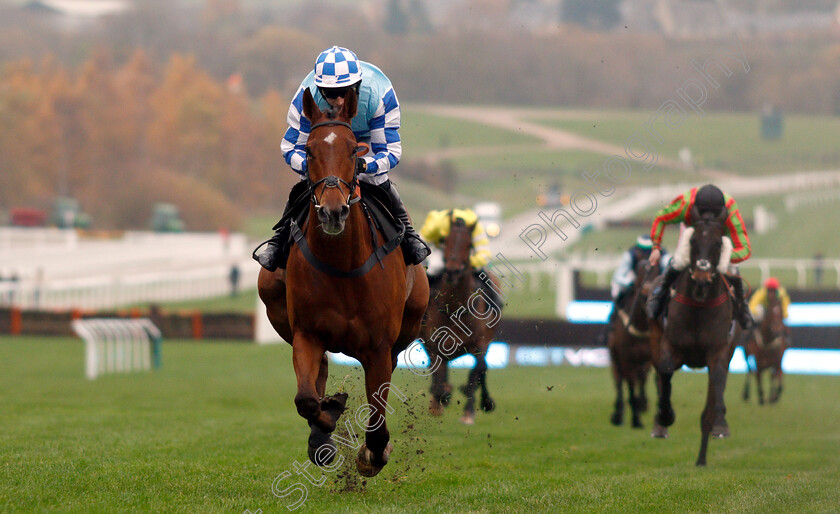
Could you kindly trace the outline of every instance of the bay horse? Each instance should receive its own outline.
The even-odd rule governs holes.
[[[303,96],[303,112],[312,124],[306,147],[310,203],[308,217],[303,230],[292,224],[295,241],[289,255],[286,269],[273,272],[261,268],[258,280],[259,296],[266,306],[268,318],[277,332],[292,345],[294,370],[297,378],[297,393],[294,400],[299,415],[306,419],[311,429],[308,444],[309,459],[319,466],[330,464],[337,452],[331,436],[346,405],[347,393],[325,396],[328,373],[327,352],[341,352],[360,361],[365,373],[365,386],[369,413],[365,443],[360,445],[356,463],[359,474],[373,477],[385,466],[393,449],[385,420],[388,394],[398,354],[417,337],[428,300],[428,281],[421,266],[406,266],[398,243],[385,255],[377,251],[373,237],[383,241],[382,231],[370,225],[361,204],[356,174],[356,157],[367,152],[367,147],[357,143],[349,121],[356,115],[358,100],[352,87],[333,109],[322,112],[307,89]]]
[[[613,414],[610,419],[612,424],[618,426],[623,424],[624,413],[623,384],[626,382],[629,396],[628,400],[631,410],[633,428],[642,428],[640,413],[647,411],[648,405],[645,386],[651,366],[651,353],[649,320],[645,311],[645,304],[652,288],[653,281],[659,274],[659,266],[652,267],[646,259],[640,259],[635,268],[635,281],[626,299],[630,304],[628,308],[616,306],[617,310],[608,339],[608,347],[610,355],[611,369],[616,389],[616,397]]]
[[[743,399],[748,402],[750,394],[750,376],[754,373],[757,386],[759,404],[764,404],[764,393],[761,377],[764,371],[772,368],[770,397],[769,402],[774,403],[779,400],[783,386],[782,360],[785,351],[789,345],[788,330],[784,323],[781,301],[776,290],[770,289],[767,293],[767,299],[768,305],[763,318],[759,326],[754,326],[747,336],[743,348],[748,367],[745,379]],[[754,356],[755,364],[754,370],[750,370],[749,361],[750,355]]]
[[[671,382],[673,373],[683,365],[693,368],[708,367],[709,378],[705,407],[701,416],[701,444],[696,466],[705,466],[709,436],[729,437],[729,429],[725,419],[724,393],[730,361],[735,347],[730,336],[733,318],[733,306],[727,279],[718,269],[725,232],[724,226],[726,211],[717,216],[705,213],[702,218],[695,206],[690,217],[695,221],[693,229],[687,229],[682,237],[690,237],[690,253],[688,266],[675,283],[676,294],[669,300],[667,318],[664,327],[658,318],[651,323],[651,345],[652,361],[657,375],[658,405],[652,437],[668,437],[668,427],[676,420],[671,401]]]
[[[496,305],[480,287],[470,263],[474,224],[469,225],[461,218],[451,218],[450,233],[446,238],[443,250],[444,269],[438,285],[433,290],[422,330],[422,341],[433,367],[429,413],[440,416],[452,397],[452,386],[448,382],[448,362],[464,354],[473,355],[476,362],[468,377],[467,383],[458,389],[467,397],[460,422],[471,425],[475,423],[475,390],[481,386],[481,409],[486,412],[495,410],[495,403],[488,391],[486,378],[487,370],[486,356],[487,350],[495,335],[498,318],[494,315],[500,312],[501,306]],[[498,288],[499,284],[495,276],[487,274]]]

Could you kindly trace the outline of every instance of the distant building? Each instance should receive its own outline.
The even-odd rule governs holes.
[[[22,5],[22,10],[34,16],[40,17],[57,28],[69,31],[77,31],[90,26],[102,17],[119,14],[131,8],[131,4],[126,0],[32,0]]]

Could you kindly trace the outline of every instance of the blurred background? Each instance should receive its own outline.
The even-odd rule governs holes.
[[[162,261],[179,273],[189,265],[189,245],[203,244],[218,287],[166,297],[220,295],[236,275],[239,289],[250,289],[257,269],[247,252],[269,234],[297,177],[286,165],[279,150],[289,101],[321,50],[335,44],[346,46],[390,76],[402,105],[403,160],[392,174],[417,225],[431,208],[477,207],[493,237],[493,248],[525,266],[530,282],[507,315],[533,317],[564,315],[556,300],[557,262],[572,262],[581,284],[604,289],[619,254],[647,229],[655,210],[686,188],[713,181],[737,198],[753,238],[754,255],[743,271],[753,284],[772,274],[799,288],[836,289],[839,283],[836,237],[829,220],[840,216],[840,147],[840,5],[834,0],[636,0],[378,0],[325,2],[285,0],[0,0],[0,225],[16,227],[59,227],[58,232],[4,232],[0,244],[7,252],[0,273],[8,297],[15,286],[31,306],[36,285],[124,271],[162,271]],[[570,195],[586,185],[580,174],[600,170],[666,101],[680,101],[676,91],[688,80],[704,79],[696,68],[715,56],[731,73],[710,65],[719,88],[709,87],[700,113],[683,104],[685,119],[676,129],[659,129],[658,162],[651,170],[637,169],[564,241],[554,237],[545,248],[552,265],[535,262],[518,237],[544,211],[568,207]],[[68,248],[88,250],[77,259],[90,263],[95,255],[111,255],[89,271],[70,271]],[[82,307],[119,307],[157,299],[144,295]],[[124,243],[144,238],[147,250]],[[123,242],[123,252],[107,246],[105,241]],[[163,240],[150,240],[148,232],[170,236]],[[745,56],[745,68],[728,54]],[[72,307],[69,302],[54,300],[53,307]]]

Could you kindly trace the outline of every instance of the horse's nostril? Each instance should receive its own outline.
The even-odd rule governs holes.
[[[349,214],[350,206],[345,204],[341,206],[339,215],[341,219],[345,219]]]

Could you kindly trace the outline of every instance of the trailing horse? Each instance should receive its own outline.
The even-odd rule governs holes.
[[[775,292],[770,292],[767,299],[768,305],[763,318],[759,326],[754,326],[747,336],[743,346],[746,360],[748,364],[748,373],[746,374],[743,395],[745,401],[749,400],[750,377],[754,374],[757,385],[759,404],[764,404],[764,393],[761,377],[763,372],[768,369],[772,369],[769,403],[776,403],[780,397],[783,386],[782,360],[785,351],[789,345],[789,333],[784,321],[781,300]],[[749,370],[749,356],[754,356],[755,369]]]
[[[645,387],[651,364],[651,351],[649,331],[649,320],[645,311],[645,304],[652,287],[653,280],[658,276],[659,266],[652,267],[647,260],[640,260],[636,266],[635,272],[636,280],[623,302],[626,306],[616,306],[617,311],[612,319],[612,325],[607,342],[610,355],[611,368],[616,390],[616,397],[613,414],[610,419],[612,424],[617,426],[623,424],[624,414],[623,384],[626,382],[629,396],[628,400],[631,410],[633,428],[642,428],[640,413],[647,410],[648,404]]]
[[[658,405],[653,432],[653,437],[668,437],[668,428],[676,419],[671,402],[671,380],[674,372],[683,365],[695,368],[708,367],[709,375],[706,403],[701,418],[701,445],[696,464],[700,466],[705,465],[709,436],[728,437],[729,429],[725,419],[724,393],[730,362],[734,349],[730,335],[733,309],[730,289],[725,276],[718,270],[724,234],[725,212],[717,217],[707,214],[701,218],[695,207],[691,217],[696,220],[693,229],[687,229],[682,237],[690,237],[690,264],[675,283],[676,294],[670,299],[665,325],[658,319],[651,323],[651,341],[652,361],[657,373]]]
[[[495,409],[495,403],[489,394],[486,381],[487,364],[485,359],[488,347],[494,337],[501,307],[482,288],[470,264],[470,256],[474,225],[467,225],[462,218],[451,219],[451,227],[444,246],[444,270],[439,282],[433,289],[422,334],[425,348],[433,368],[431,389],[430,412],[434,415],[441,415],[445,406],[449,404],[452,396],[452,386],[448,382],[448,361],[468,353],[474,356],[476,362],[468,377],[467,383],[458,389],[467,397],[461,422],[473,425],[475,417],[475,390],[481,386],[481,409],[488,413]],[[499,282],[494,276],[487,276],[499,288]]]
[[[347,393],[325,396],[328,367],[326,352],[340,352],[359,360],[363,366],[369,415],[365,443],[360,445],[356,465],[362,476],[374,476],[384,467],[393,448],[385,419],[390,382],[400,352],[417,337],[428,300],[428,281],[421,266],[405,266],[398,237],[378,246],[384,239],[383,231],[371,222],[357,190],[356,157],[365,153],[368,147],[357,144],[350,122],[357,110],[357,94],[351,88],[337,109],[321,112],[307,89],[303,97],[303,112],[312,124],[307,144],[309,201],[308,219],[302,228],[293,223],[292,230],[296,244],[291,248],[286,269],[273,272],[261,268],[258,280],[259,295],[266,306],[269,320],[280,335],[292,345],[297,387],[295,402],[299,415],[306,419],[311,429],[308,447],[309,458],[317,465],[327,465],[335,458],[336,448],[331,436],[345,407]]]

